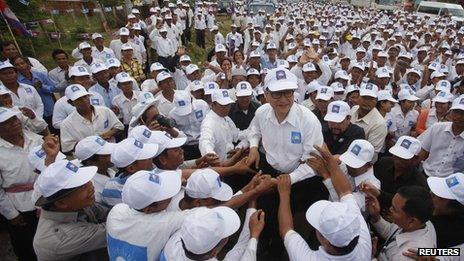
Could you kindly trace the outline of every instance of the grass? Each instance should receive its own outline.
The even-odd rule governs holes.
[[[39,36],[30,40],[22,37],[17,37],[17,40],[24,55],[31,56],[36,58],[49,69],[55,68],[55,64],[51,56],[52,49],[61,48],[70,54],[73,49],[77,47],[82,40],[79,39],[78,34],[87,32],[90,36],[94,32],[100,32],[105,38],[105,45],[108,46],[113,37],[106,33],[103,27],[99,13],[88,17],[88,22],[82,14],[75,14],[75,19],[69,14],[61,14],[54,16],[55,23],[57,30],[63,33],[61,37],[60,42],[55,39],[49,39],[44,33],[45,31],[50,32],[54,32],[55,28],[52,23],[41,27],[33,28],[33,31],[39,31]],[[195,33],[192,27],[192,37],[191,41],[187,46],[187,53],[191,58],[193,63],[201,63],[206,60],[207,53],[213,48],[213,40],[211,36],[206,38],[206,49],[198,47],[195,43]],[[227,16],[218,16],[217,18],[220,31],[224,36],[230,31],[231,19]],[[114,26],[111,29],[112,33],[118,30],[117,22],[113,19],[108,22]],[[111,13],[107,13],[107,17],[114,18]],[[32,42],[33,50],[31,46]]]

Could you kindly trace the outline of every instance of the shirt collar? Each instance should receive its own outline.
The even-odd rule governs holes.
[[[32,138],[24,131],[23,130],[24,143],[24,147],[22,148],[26,148],[32,141]],[[0,139],[0,147],[11,148],[15,147],[16,146],[7,141],[1,138]]]
[[[376,179],[374,175],[373,168],[372,166],[370,169],[365,172],[365,173],[358,176],[354,177],[355,185],[358,186],[363,182],[372,179]]]
[[[77,222],[78,214],[78,212],[59,212],[49,211],[42,209],[41,213],[41,217],[58,222],[69,223]]]
[[[427,235],[431,229],[430,226],[431,225],[430,221],[427,221],[425,228],[423,228],[410,232],[405,232],[397,234],[395,239],[397,244],[398,248],[401,248],[402,245],[406,243],[412,239],[421,239],[425,240],[427,239]]]
[[[464,139],[464,131],[462,132],[458,135],[454,135],[453,131],[452,130],[452,122],[449,122],[446,127],[445,130],[445,131],[450,133],[453,137],[456,136],[458,136]]]
[[[374,119],[374,115],[377,113],[378,113],[377,108],[373,108],[370,112],[363,117],[361,118],[359,118],[359,111],[360,107],[359,106],[356,110],[356,114],[358,117],[357,121],[363,121],[367,124],[371,124]]]
[[[293,126],[297,127],[297,120],[296,113],[297,107],[298,105],[294,102],[286,118],[279,124],[277,119],[275,115],[274,109],[269,110],[269,111],[266,118],[272,121],[277,125],[281,125],[287,122]]]

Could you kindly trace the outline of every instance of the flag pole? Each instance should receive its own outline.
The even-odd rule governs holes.
[[[22,54],[22,52],[16,39],[8,22],[3,13],[3,12],[0,11],[1,15],[7,26],[10,33],[17,48],[20,54],[21,56]]]

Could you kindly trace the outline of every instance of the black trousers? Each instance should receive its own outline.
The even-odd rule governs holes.
[[[14,226],[6,219],[6,224],[7,230],[9,234],[13,250],[19,261],[26,261],[37,260],[33,247],[33,239],[37,228],[38,220],[36,215],[36,211],[32,211],[28,212],[22,212],[21,214],[27,224],[23,226]]]
[[[266,225],[260,237],[259,241],[258,252],[265,253],[270,257],[280,261],[285,255],[285,248],[282,240],[279,234],[278,211],[279,201],[279,196],[277,190],[274,193],[261,196],[258,200],[258,208],[263,209],[266,214],[265,221]],[[295,231],[300,232],[297,227],[304,227],[309,230],[310,226],[304,218],[295,220],[295,216],[304,217],[306,210],[315,202],[321,200],[328,199],[329,194],[320,177],[316,176],[299,182],[292,185],[291,198],[291,207],[294,220]],[[260,169],[265,173],[275,177],[282,173],[272,168],[267,162],[264,154],[260,154]],[[318,242],[315,233],[309,233],[305,239],[311,248],[317,248]]]
[[[185,161],[195,159],[197,159],[201,157],[201,154],[198,145],[183,145],[182,148],[184,152],[184,159]]]
[[[199,47],[204,48],[205,48],[205,30],[200,30],[196,29],[195,32],[196,30],[196,43]]]

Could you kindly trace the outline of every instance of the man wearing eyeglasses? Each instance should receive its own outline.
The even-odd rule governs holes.
[[[265,104],[258,108],[250,125],[248,138],[250,145],[248,164],[260,169],[265,173],[273,176],[284,175],[289,175],[293,185],[292,192],[292,210],[296,213],[303,212],[314,202],[328,197],[327,190],[323,186],[320,178],[315,173],[311,167],[304,163],[309,157],[311,152],[315,152],[314,145],[323,145],[323,138],[321,125],[316,116],[307,108],[294,102],[294,91],[298,88],[297,77],[287,69],[277,68],[268,72],[264,82],[266,99],[269,103]],[[276,205],[278,201],[277,194],[271,194],[260,199],[260,203],[270,222],[266,227],[261,241],[264,245],[267,239],[272,243],[268,246],[264,246],[270,250],[272,256],[278,256],[282,253],[283,245],[277,230]],[[258,148],[261,140],[261,146]]]

